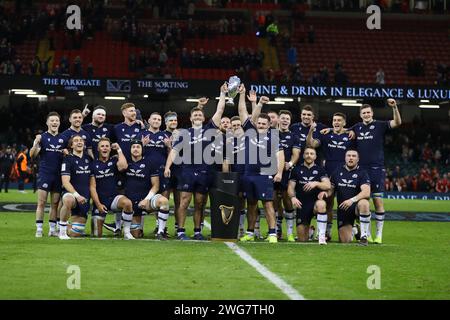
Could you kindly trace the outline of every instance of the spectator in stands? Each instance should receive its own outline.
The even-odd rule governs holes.
[[[312,85],[319,85],[320,83],[320,78],[319,73],[315,72],[315,74],[314,72],[310,78],[310,81]]]
[[[267,37],[268,35],[269,43],[273,46],[277,45],[276,44],[276,42],[279,32],[278,25],[276,20],[275,20],[267,26],[266,31]]]
[[[376,78],[376,83],[380,85],[384,85],[385,83],[385,76],[384,71],[380,68],[377,72],[375,76]]]
[[[392,177],[398,179],[402,177],[403,177],[403,173],[401,169],[400,170],[400,166],[397,165],[393,171],[392,173]]]
[[[83,74],[82,69],[82,62],[80,56],[76,56],[73,63],[73,73],[74,77],[82,77]]]
[[[39,69],[40,75],[46,76],[48,73],[49,67],[49,63],[52,58],[51,56],[46,59],[48,60],[42,61],[40,60],[39,56],[36,56],[36,58],[39,64]]]
[[[311,25],[309,26],[308,35],[308,41],[311,45],[312,44],[314,43],[316,39],[315,32],[313,25]]]
[[[300,65],[297,63],[293,69],[292,78],[293,81],[296,82],[302,82],[303,80],[303,76],[301,72]]]
[[[393,184],[391,180],[387,177],[385,179],[385,190],[388,191],[392,191],[393,189]]]
[[[91,61],[88,65],[86,73],[87,74],[87,78],[93,78],[94,72],[94,70],[92,62]]]
[[[53,70],[53,74],[54,76],[58,76],[58,77],[62,75],[61,69],[59,65],[56,65]]]
[[[437,66],[436,70],[437,72],[437,79],[436,84],[441,86],[445,86],[449,84],[449,71],[450,67],[448,67],[444,64],[443,63],[439,63]]]
[[[395,181],[394,186],[394,191],[403,192],[405,192],[407,186],[404,178],[402,176],[401,178],[395,179],[393,180]]]
[[[195,13],[195,5],[194,1],[190,1],[187,8],[187,14],[188,18],[193,18]]]
[[[345,85],[349,83],[348,77],[344,72],[342,69],[338,69],[335,73],[335,84],[340,85]]]
[[[188,50],[184,47],[182,50],[180,60],[181,58],[181,67],[182,67],[186,68],[190,66],[190,58]],[[217,49],[219,53],[220,50],[221,49]],[[219,57],[220,57],[220,54],[216,55]]]
[[[446,173],[444,173],[441,179],[438,179],[435,190],[440,193],[445,193],[450,192],[450,182],[448,179],[448,174]]]
[[[329,74],[328,70],[326,66],[322,66],[322,67],[319,72],[319,81],[321,85],[327,85],[329,81]]]
[[[418,180],[417,176],[413,176],[411,179],[411,189],[409,190],[414,191],[418,191]]]
[[[423,149],[422,156],[422,160],[428,163],[430,163],[433,158],[433,153],[431,148],[430,147],[428,142],[426,142]]]
[[[13,75],[15,72],[14,66],[11,62],[10,60],[6,60],[0,64],[0,73],[2,74],[9,75]]]
[[[60,64],[59,64],[61,71],[62,74],[69,74],[69,61],[66,55],[63,55],[60,60]]]
[[[166,66],[168,59],[168,57],[165,51],[166,50],[161,50],[159,54],[158,62],[160,67],[162,67],[162,68]]]
[[[15,74],[23,74],[23,70],[22,68],[23,66],[21,60],[18,58],[17,58],[14,63]]]
[[[29,67],[29,71],[30,75],[36,75],[39,67],[39,63],[37,59],[36,60],[36,56],[30,63]]]
[[[288,50],[287,55],[287,61],[290,66],[293,66],[297,64],[297,50],[296,48],[292,43]]]
[[[131,72],[135,72],[136,70],[136,58],[134,53],[130,53],[129,58],[129,62],[128,60],[129,66],[129,71]]]
[[[433,157],[435,164],[439,164],[441,162],[442,156],[441,151],[438,149],[436,149],[434,153]]]

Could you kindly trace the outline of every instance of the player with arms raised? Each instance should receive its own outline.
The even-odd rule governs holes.
[[[365,104],[360,107],[360,116],[363,121],[354,125],[351,129],[355,132],[356,138],[356,148],[360,156],[360,164],[361,168],[366,170],[369,176],[371,183],[371,189],[373,201],[375,208],[376,230],[376,236],[373,243],[382,244],[382,235],[385,212],[383,198],[385,177],[384,156],[384,137],[387,131],[400,126],[402,122],[396,101],[393,99],[387,99],[387,105],[393,109],[393,120],[387,121],[373,120],[374,113],[371,105]],[[372,240],[369,230],[369,243]]]

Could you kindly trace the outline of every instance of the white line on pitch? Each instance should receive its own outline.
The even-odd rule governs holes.
[[[234,243],[230,242],[224,242],[228,247],[242,259],[255,269],[264,277],[272,283],[277,287],[292,300],[305,300],[305,298],[296,290],[277,275],[268,269],[249,254],[244,250]],[[211,226],[205,219],[204,224],[206,228],[211,229]]]

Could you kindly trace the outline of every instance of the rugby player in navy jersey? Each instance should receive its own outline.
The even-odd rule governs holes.
[[[278,120],[280,143],[284,153],[285,163],[282,179],[279,183],[275,183],[274,187],[275,191],[274,197],[274,204],[277,215],[277,235],[280,240],[282,236],[282,225],[283,217],[286,217],[287,233],[287,239],[290,243],[295,241],[295,237],[293,233],[295,215],[294,217],[294,209],[287,192],[288,187],[289,175],[292,169],[298,163],[300,152],[300,142],[298,136],[288,129],[291,123],[292,115],[290,111],[286,110],[281,110],[278,116]]]
[[[31,158],[35,158],[39,156],[40,160],[39,164],[38,183],[38,199],[36,211],[36,237],[42,237],[43,231],[43,226],[44,210],[48,195],[50,192],[49,236],[58,236],[56,229],[56,222],[58,206],[62,187],[61,182],[61,176],[60,172],[63,155],[63,140],[59,134],[60,120],[60,115],[56,112],[50,112],[47,116],[46,122],[48,130],[41,134],[36,135],[33,145],[30,151]]]
[[[211,178],[209,170],[209,164],[205,162],[204,151],[211,156],[210,144],[220,125],[225,106],[225,97],[227,90],[227,85],[223,84],[220,89],[220,98],[217,105],[216,111],[210,121],[204,125],[205,118],[203,108],[198,106],[193,108],[190,113],[191,128],[181,130],[178,139],[176,140],[167,160],[165,168],[165,177],[170,179],[171,173],[171,168],[174,160],[181,160],[180,169],[181,173],[179,177],[177,189],[180,193],[180,205],[177,215],[178,224],[177,237],[180,240],[189,240],[184,228],[186,216],[186,212],[192,197],[194,194],[194,240],[206,240],[201,232],[201,224],[203,216],[204,207],[208,191],[211,184]],[[207,102],[206,98],[202,100]]]
[[[149,126],[147,130],[143,130],[138,134],[137,139],[142,141],[143,146],[144,150],[143,153],[144,157],[149,158],[152,163],[157,166],[159,171],[160,177],[160,191],[161,193],[167,183],[165,180],[169,180],[164,177],[164,169],[167,158],[170,145],[169,137],[164,131],[160,131],[162,121],[161,114],[155,112],[150,115],[148,122]],[[155,235],[158,230],[158,224],[155,230]]]
[[[69,235],[73,237],[79,237],[85,235],[84,231],[89,207],[90,196],[89,187],[89,183],[92,172],[91,163],[92,159],[84,151],[85,141],[81,135],[75,134],[69,140],[68,147],[71,149],[71,153],[64,157],[61,167],[61,174],[62,184],[64,189],[62,195],[62,206],[60,214],[60,222],[59,239],[64,240],[70,239]],[[72,222],[70,231],[68,236],[67,232],[67,222],[69,217],[71,217]]]
[[[316,126],[315,122],[311,124],[306,141],[307,145],[316,148],[321,147],[325,158],[325,170],[328,176],[331,177],[333,172],[338,168],[342,167],[345,163],[345,152],[350,149],[354,149],[355,143],[352,139],[349,132],[345,129],[346,121],[346,116],[342,113],[338,112],[333,115],[332,124],[332,130],[324,134],[320,133],[315,140],[313,137],[313,133]],[[327,205],[327,213],[328,219],[326,237],[329,242],[331,239],[333,212],[332,211],[334,203],[334,195],[332,195],[326,199]]]
[[[92,140],[88,132],[81,127],[83,120],[83,113],[79,109],[75,109],[70,112],[69,121],[71,125],[69,128],[61,133],[61,137],[63,140],[63,154],[69,154],[68,148],[70,147],[69,142],[70,138],[75,135],[80,135],[85,141],[84,145],[88,155],[93,159],[92,143],[91,142]]]
[[[131,201],[125,195],[119,195],[117,189],[117,179],[118,172],[122,172],[126,170],[128,165],[122,151],[117,143],[111,144],[109,138],[103,137],[97,142],[98,148],[97,152],[99,156],[92,164],[92,175],[90,179],[90,194],[95,206],[92,211],[92,231],[94,236],[102,237],[102,231],[103,225],[106,215],[109,211],[120,212],[124,218],[124,233],[130,235],[131,219],[133,212]],[[117,156],[110,156],[112,150],[116,150]]]
[[[123,122],[114,126],[113,131],[113,141],[118,143],[124,154],[128,162],[131,158],[130,150],[131,146],[131,141],[135,139],[138,135],[144,128],[142,123],[136,120],[136,109],[134,103],[124,103],[121,107],[122,114],[124,118]]]
[[[338,207],[337,212],[337,216],[339,237],[339,241],[345,243],[351,242],[353,237],[352,230],[355,219],[359,215],[361,230],[360,245],[368,245],[368,235],[371,216],[369,204],[371,185],[367,172],[359,166],[359,153],[355,150],[347,150],[345,154],[345,165],[335,170],[331,177],[331,188],[328,192],[328,197],[335,192],[336,194]]]
[[[258,117],[261,112],[261,108],[271,100],[265,96],[261,96],[258,103],[256,103],[258,98],[256,95],[256,91],[250,90],[247,96],[247,98],[250,103],[252,107],[252,111],[251,118],[252,123],[256,123],[258,121]],[[249,116],[247,110],[245,102],[245,94],[243,98],[242,96],[243,101],[239,100],[241,108],[239,108],[240,112],[239,113],[239,117],[241,121],[241,124],[245,122]],[[257,210],[254,235],[255,233],[255,238],[259,239],[263,238],[260,231],[259,226],[259,221],[262,215],[262,211],[258,207]]]
[[[279,129],[279,114],[275,111],[271,110],[267,112],[267,113],[270,118],[270,127],[273,129]]]
[[[130,199],[133,205],[133,210],[132,221],[130,214],[123,214],[124,228],[126,223],[131,223],[131,234],[124,231],[124,239],[133,239],[137,237],[143,237],[143,231],[140,227],[144,211],[148,213],[158,211],[157,215],[158,221],[158,232],[156,236],[158,240],[165,240],[166,236],[164,232],[169,214],[169,200],[157,192],[160,188],[158,167],[156,163],[153,163],[151,159],[143,156],[143,149],[141,140],[132,140],[130,149],[131,159],[128,163],[128,167],[126,171],[125,192],[126,197]]]
[[[306,145],[306,139],[311,125],[314,121],[315,116],[313,109],[310,105],[305,105],[301,110],[301,122],[292,124],[290,130],[299,137],[301,143],[300,145],[303,151]],[[320,131],[321,130],[327,127],[321,123],[317,123],[316,130],[314,133],[314,139]],[[299,155],[302,157],[302,154]]]
[[[245,104],[239,102],[239,113],[246,135],[245,164],[245,169],[243,182],[244,186],[244,195],[247,199],[247,206],[248,226],[246,234],[239,241],[254,241],[255,237],[254,233],[257,214],[257,206],[260,199],[263,203],[267,222],[269,229],[269,235],[267,239],[270,243],[277,243],[276,228],[276,221],[273,203],[273,198],[274,192],[273,183],[281,181],[284,164],[284,154],[279,144],[278,130],[270,130],[270,117],[266,114],[260,113],[262,104],[258,105],[252,114],[258,118],[255,125],[248,116]],[[245,88],[242,83],[239,92],[244,96]]]
[[[92,148],[94,159],[98,159],[98,143],[101,138],[107,138],[111,139],[113,127],[111,124],[105,123],[106,117],[106,109],[102,106],[98,106],[93,109],[92,115],[92,122],[88,124],[83,125],[82,128],[88,132],[90,136],[91,140]]]
[[[175,230],[177,233],[178,226],[177,217],[177,213],[179,206],[180,202],[180,198],[179,191],[176,190],[177,186],[177,178],[179,175],[179,165],[173,164],[171,168],[172,175],[168,178],[164,177],[164,179],[160,181],[160,188],[162,191],[162,195],[168,199],[170,199],[170,193],[173,192],[174,204]],[[166,128],[167,129],[163,131],[168,138],[168,143],[166,144],[169,154],[172,147],[173,143],[178,133],[177,126],[178,128],[178,118],[176,112],[170,111],[164,114],[164,119]]]
[[[373,201],[375,208],[376,230],[376,236],[373,242],[381,245],[385,211],[383,199],[385,175],[384,158],[384,137],[387,131],[400,126],[402,122],[396,101],[393,99],[387,99],[387,105],[393,109],[393,120],[387,121],[374,120],[374,115],[372,107],[366,103],[360,107],[360,116],[363,121],[354,125],[351,129],[355,132],[356,138],[356,148],[360,157],[360,166],[367,171],[371,182],[371,189]],[[369,242],[373,241],[369,228]]]
[[[246,214],[246,209],[245,199],[243,196],[243,186],[242,181],[245,169],[245,134],[239,116],[235,116],[230,119],[232,137],[226,141],[225,154],[222,172],[234,172],[239,173],[241,183],[239,185],[239,191],[238,195],[240,200],[241,205],[239,229],[239,238],[243,236],[245,231],[244,227]],[[245,104],[245,94],[242,102]]]
[[[219,129],[224,133],[231,129],[231,121],[229,117],[224,116],[221,120]]]
[[[317,156],[315,149],[310,147],[306,147],[303,154],[304,160],[302,164],[295,166],[290,175],[289,182],[288,193],[293,205],[297,208],[297,233],[298,241],[304,242],[309,240],[309,233],[311,221],[314,215],[317,214],[317,225],[319,237],[319,244],[326,245],[326,225],[327,221],[326,212],[326,204],[323,199],[327,197],[327,192],[331,187],[329,179],[324,169],[315,163]]]

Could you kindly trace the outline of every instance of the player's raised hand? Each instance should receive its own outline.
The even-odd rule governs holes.
[[[91,112],[89,108],[89,104],[86,104],[82,112],[83,117],[86,117]]]
[[[66,148],[62,150],[63,155],[66,156],[70,154],[69,150]]]
[[[203,107],[208,103],[209,99],[205,97],[201,97],[198,101],[198,105],[199,107]]]
[[[35,139],[33,143],[34,146],[38,145],[38,143],[39,145],[42,137],[41,134],[37,134],[35,137]]]
[[[225,82],[220,88],[220,92],[223,93],[227,93],[228,91],[228,84]]]
[[[310,130],[314,131],[316,129],[317,125],[317,123],[313,121],[310,126]]]
[[[292,197],[291,200],[292,204],[294,207],[295,208],[300,208],[298,209],[302,208],[302,204],[298,198],[296,197]]]
[[[260,101],[259,99],[259,104],[263,105],[268,103],[269,101],[270,103],[270,99],[266,96],[261,96]]]
[[[140,120],[136,120],[136,123],[140,125],[141,127],[141,129],[145,129],[145,123],[144,122]]]
[[[117,150],[121,148],[120,147],[118,143],[112,143],[111,146],[112,151],[113,150]]]
[[[248,95],[247,96],[248,100],[253,103],[253,102],[256,103],[257,99],[256,91],[252,90],[250,90]]]
[[[242,83],[241,83],[238,89],[238,93],[240,94],[244,94],[245,96],[246,89],[244,84]]]
[[[395,99],[390,98],[388,99],[387,100],[388,105],[392,108],[397,107],[397,104]]]

